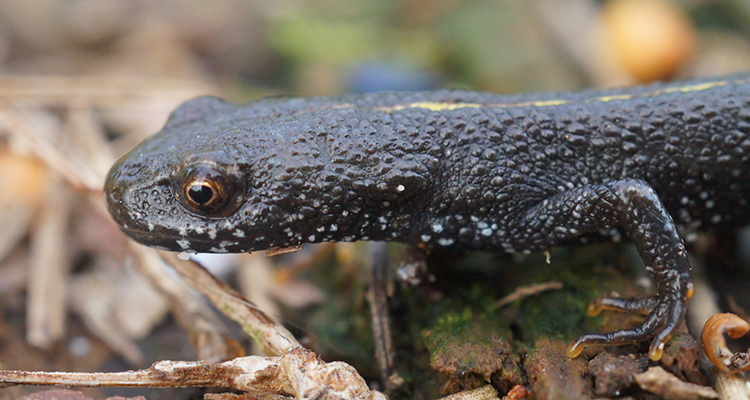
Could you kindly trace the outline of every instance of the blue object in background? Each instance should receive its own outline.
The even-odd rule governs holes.
[[[384,91],[413,91],[432,90],[437,88],[440,80],[436,74],[430,71],[412,68],[401,64],[382,62],[373,62],[358,65],[352,68],[348,83],[348,90],[352,92],[361,93]]]

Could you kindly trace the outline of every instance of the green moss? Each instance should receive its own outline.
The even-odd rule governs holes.
[[[404,387],[408,389],[397,397],[440,397],[439,387],[466,388],[491,379],[500,388],[526,382],[522,361],[540,345],[548,352],[564,356],[565,345],[585,333],[619,329],[637,324],[641,317],[608,312],[594,318],[586,314],[589,303],[597,297],[617,292],[624,295],[644,295],[642,291],[632,285],[633,279],[629,265],[633,250],[627,246],[597,245],[584,247],[555,249],[551,254],[551,264],[547,264],[544,253],[512,258],[486,253],[471,253],[454,264],[441,257],[430,262],[431,270],[436,276],[435,283],[409,289],[398,285],[390,301],[397,372],[407,383]],[[325,358],[349,361],[369,379],[378,379],[372,339],[369,308],[365,300],[367,272],[364,267],[364,258],[354,259],[355,266],[341,266],[334,257],[329,257],[326,262],[309,271],[310,278],[328,291],[328,299],[315,310],[305,312],[306,327],[315,334],[315,343],[334,344],[323,352]],[[501,308],[496,307],[496,301],[522,287],[550,281],[563,282],[563,289],[547,291],[519,299]]]

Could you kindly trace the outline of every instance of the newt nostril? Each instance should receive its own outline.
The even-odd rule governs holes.
[[[111,202],[120,202],[122,197],[122,191],[120,187],[114,187],[108,192],[109,196]]]
[[[117,184],[118,180],[116,176],[111,176],[106,180],[104,191],[107,204],[110,208],[116,204],[121,203],[123,196],[123,189],[122,185]]]

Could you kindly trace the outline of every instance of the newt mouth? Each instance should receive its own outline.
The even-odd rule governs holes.
[[[153,230],[146,230],[137,228],[120,226],[121,231],[140,244],[159,249],[178,252],[219,253],[230,253],[248,252],[239,241],[233,240],[226,240],[206,238],[192,237],[177,234],[157,228]]]

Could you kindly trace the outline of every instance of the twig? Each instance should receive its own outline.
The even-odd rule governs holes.
[[[490,385],[486,385],[481,387],[471,390],[464,391],[440,398],[439,400],[498,400],[499,398],[496,390]]]
[[[186,387],[220,387],[236,390],[276,395],[294,398],[319,399],[386,400],[384,395],[376,391],[371,391],[362,377],[348,364],[338,362],[324,363],[319,357],[309,350],[299,348],[281,357],[263,357],[253,356],[238,358],[225,362],[216,364],[203,362],[165,361],[157,362],[147,369],[123,372],[105,373],[35,372],[21,371],[0,371],[0,385],[37,385],[79,387],[142,387],[163,388]]]
[[[245,332],[253,338],[267,355],[281,355],[301,346],[289,331],[282,326],[277,324],[265,314],[235,291],[214,277],[198,263],[188,260],[182,260],[174,253],[160,251],[159,253],[164,260],[181,274],[191,286],[200,292],[219,310],[229,318],[239,323]]]
[[[30,344],[48,350],[64,333],[67,304],[67,276],[71,265],[69,252],[65,240],[68,221],[73,203],[73,198],[68,187],[57,181],[53,181],[50,192],[55,196],[50,196],[46,205],[42,210],[39,222],[32,234],[28,280],[27,327],[27,339]]]
[[[124,101],[153,98],[183,100],[203,94],[216,93],[215,89],[202,82],[160,78],[156,79],[106,76],[106,77],[87,76],[83,77],[59,76],[5,76],[0,78],[0,97],[10,98],[20,102],[31,101],[36,105],[42,104],[43,107],[65,105],[82,101],[94,104],[99,108],[108,106],[112,108],[121,107]],[[164,112],[158,111],[165,115],[168,111]]]
[[[713,384],[716,390],[719,394],[722,400],[746,400],[750,398],[750,393],[749,395],[745,379],[741,375],[728,373],[717,371],[715,375]]]
[[[387,289],[389,283],[388,272],[389,259],[386,245],[381,242],[369,243],[368,249],[370,286],[367,293],[367,297],[372,317],[372,326],[376,357],[383,382],[387,388],[386,392],[390,392],[403,384],[403,380],[394,371],[394,361],[395,355],[392,340],[391,324],[389,312]]]
[[[636,382],[642,389],[668,399],[682,400],[706,398],[719,398],[719,394],[715,390],[710,387],[698,385],[682,381],[662,368],[656,366],[650,368],[645,372],[634,376]]]
[[[16,135],[14,137],[24,140],[33,151],[36,156],[52,170],[57,172],[70,186],[79,191],[91,191],[96,192],[101,191],[101,178],[84,164],[75,165],[38,132],[29,122],[30,117],[26,117],[26,113],[4,98],[0,97],[0,116],[4,117],[9,125],[10,131]]]
[[[493,306],[496,308],[501,308],[519,299],[536,295],[549,290],[558,290],[563,288],[564,286],[561,282],[553,281],[551,282],[536,284],[518,288],[513,292],[497,301]]]
[[[190,340],[196,349],[199,359],[205,361],[218,362],[245,355],[244,351],[237,355],[237,350],[242,348],[228,333],[219,319],[199,295],[189,289],[185,283],[179,280],[179,276],[169,273],[164,264],[162,259],[156,251],[130,241],[128,242],[131,252],[135,257],[137,268],[169,301],[177,322],[187,331]]]

